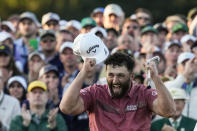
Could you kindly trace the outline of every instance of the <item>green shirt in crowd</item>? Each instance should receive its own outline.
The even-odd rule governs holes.
[[[32,115],[32,118],[29,126],[27,127],[26,128],[23,124],[23,119],[21,115],[16,116],[11,122],[10,128],[9,131],[67,131],[67,127],[63,118],[60,114],[57,114],[56,119],[56,127],[53,129],[48,128],[48,115],[49,111],[45,111],[45,112],[41,117],[41,118],[36,117],[35,115]]]
[[[196,123],[197,121],[193,119],[188,117],[182,116],[182,117],[179,124],[178,125],[176,130],[179,131],[193,131]],[[173,127],[173,126],[169,120],[168,118],[164,118],[157,120],[152,123],[151,126],[151,131],[161,131],[161,130],[164,125],[164,124],[169,125]]]

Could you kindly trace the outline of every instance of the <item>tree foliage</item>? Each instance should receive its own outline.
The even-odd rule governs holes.
[[[166,16],[174,14],[180,14],[187,15],[188,11],[192,8],[196,6],[197,6],[197,1],[191,0],[1,0],[0,3],[0,17],[4,20],[8,18],[11,14],[19,14],[23,12],[24,11],[32,11],[36,14],[39,19],[40,20],[43,14],[44,14],[50,11],[58,13],[61,17],[63,19],[69,20],[72,19],[77,19],[79,20],[84,17],[89,16],[92,10],[97,7],[105,7],[107,4],[112,3],[116,3],[120,5],[126,13],[127,17],[131,15],[137,8],[141,7],[149,9],[152,13],[155,21],[160,22],[164,20]]]

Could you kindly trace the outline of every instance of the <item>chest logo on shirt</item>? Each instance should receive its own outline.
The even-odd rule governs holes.
[[[132,111],[137,110],[137,105],[127,105],[126,110],[127,111]]]
[[[131,111],[136,111],[138,109],[142,108],[146,106],[146,102],[144,101],[140,102],[139,102],[135,105],[127,105],[125,109],[126,112]]]

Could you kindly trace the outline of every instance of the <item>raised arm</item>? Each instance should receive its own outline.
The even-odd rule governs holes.
[[[158,93],[158,97],[154,100],[153,105],[153,111],[158,114],[165,117],[171,117],[174,113],[175,115],[175,106],[174,101],[170,94],[168,90],[163,83],[160,78],[157,71],[156,66],[153,62],[150,63],[146,65],[147,69],[150,69],[151,75],[151,77],[155,85],[156,89]]]
[[[84,106],[84,102],[82,98],[80,96],[80,90],[88,72],[89,72],[93,71],[95,64],[95,59],[87,58],[86,59],[84,62],[83,66],[81,70],[71,84],[64,94],[62,99],[60,103],[60,109],[63,113],[68,114],[74,115],[82,113],[85,109]]]

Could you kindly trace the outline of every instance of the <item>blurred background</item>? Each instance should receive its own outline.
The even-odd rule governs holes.
[[[134,0],[81,0],[1,0],[0,3],[0,17],[4,20],[8,18],[10,14],[15,14],[15,13],[19,14],[25,11],[33,11],[37,16],[40,20],[42,15],[50,11],[58,13],[62,19],[70,20],[71,19],[75,19],[80,20],[84,17],[89,16],[93,9],[97,7],[105,7],[107,4],[112,3],[116,3],[120,5],[126,13],[126,17],[130,16],[137,8],[141,7],[149,9],[152,12],[153,16],[153,23],[158,22],[160,22],[164,20],[166,16],[174,14],[180,14],[187,15],[188,11],[192,8],[196,6],[197,6],[197,1],[195,0]]]

